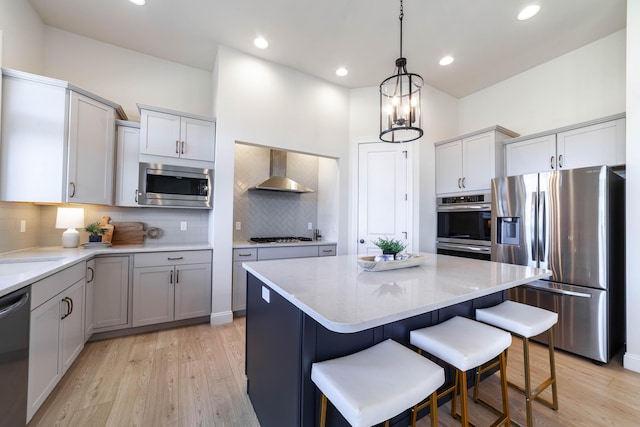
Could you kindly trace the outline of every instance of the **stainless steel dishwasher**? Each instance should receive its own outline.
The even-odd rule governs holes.
[[[30,320],[30,287],[26,287],[10,294],[0,297],[0,426],[26,426],[29,342]]]

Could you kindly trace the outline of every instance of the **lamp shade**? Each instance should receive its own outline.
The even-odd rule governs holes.
[[[66,228],[62,235],[62,246],[66,248],[76,248],[79,244],[79,234],[76,229],[84,226],[84,208],[69,208],[59,207],[57,211],[56,224],[56,228]]]
[[[56,228],[77,228],[84,227],[84,208],[76,208],[58,207],[57,212],[56,224]]]

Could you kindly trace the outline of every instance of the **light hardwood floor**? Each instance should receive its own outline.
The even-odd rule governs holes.
[[[224,426],[251,427],[259,424],[245,391],[244,362],[245,318],[236,318],[232,324],[213,326],[205,324],[88,343],[74,364],[31,421],[28,427],[43,426],[139,426],[143,427],[170,426],[182,427],[201,426]],[[589,361],[557,351],[557,362],[560,408],[557,412],[539,404],[534,405],[535,426],[640,426],[640,374],[622,369],[619,355],[607,365],[598,366]],[[514,381],[522,381],[522,359],[521,342],[515,339],[508,356],[508,377]],[[533,380],[542,378],[547,372],[546,347],[532,344]],[[488,426],[495,416],[479,405],[470,404],[470,417],[477,426]],[[521,395],[511,388],[510,397],[513,420],[524,424],[524,400]],[[494,376],[483,382],[482,393],[487,400],[499,395],[498,378]],[[440,426],[455,426],[460,424],[448,415],[449,404],[443,404],[439,411]],[[417,424],[422,427],[430,425],[424,418]]]

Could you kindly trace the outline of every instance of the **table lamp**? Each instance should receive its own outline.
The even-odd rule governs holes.
[[[62,234],[62,246],[65,248],[73,248],[78,247],[80,238],[79,232],[75,229],[84,227],[84,208],[74,208],[58,207],[57,211],[56,228],[67,228]]]

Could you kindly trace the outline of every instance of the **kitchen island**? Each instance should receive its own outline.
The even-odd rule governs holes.
[[[504,300],[507,289],[549,276],[549,270],[432,254],[421,254],[425,261],[417,267],[377,272],[365,271],[359,267],[356,255],[243,263],[248,275],[247,288],[246,355],[247,391],[262,426],[315,426],[318,418],[319,394],[310,378],[312,363],[356,352],[389,338],[408,345],[410,330],[439,323],[457,315],[472,317],[475,309],[494,305]],[[337,411],[330,410],[327,416],[328,426],[348,426]],[[392,425],[408,425],[408,411],[392,420]]]

